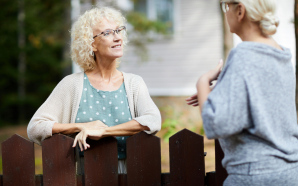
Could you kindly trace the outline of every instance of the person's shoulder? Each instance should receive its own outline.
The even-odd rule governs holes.
[[[240,64],[243,60],[244,58],[243,51],[237,47],[235,48],[234,48],[231,50],[227,59],[227,65],[233,66],[237,66],[240,65]]]
[[[138,83],[143,82],[143,78],[140,76],[132,73],[128,73],[122,72],[124,77],[124,81],[126,81],[130,83]]]
[[[249,57],[251,54],[251,50],[249,50],[249,47],[248,49],[245,43],[241,43],[239,44],[234,48],[230,51],[229,59],[230,58],[232,60],[239,61],[239,59],[249,59]]]
[[[239,45],[231,50],[226,63],[225,68],[229,69],[229,71],[232,71],[238,73],[236,74],[241,74],[241,73],[246,71],[245,69],[249,67],[251,63],[251,60],[249,56],[252,55],[249,51],[247,51],[243,48]]]
[[[77,87],[80,82],[84,82],[79,80],[83,80],[84,74],[83,72],[78,72],[80,73],[74,73],[66,76],[58,83],[57,87],[63,87],[63,89],[68,88],[73,88]]]
[[[83,78],[84,74],[83,72],[80,72],[76,73],[70,74],[64,77],[60,82],[65,83],[74,83],[79,81],[77,80],[81,80],[79,79]]]
[[[84,75],[84,73],[83,72],[80,72],[76,73],[70,74],[66,76],[61,80],[64,81],[73,81],[74,80],[75,81],[83,77]]]

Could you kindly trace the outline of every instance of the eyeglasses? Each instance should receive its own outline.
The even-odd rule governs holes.
[[[222,1],[221,3],[220,1],[222,10],[225,14],[227,11],[229,11],[229,5],[227,4],[239,4],[239,2],[226,2]]]
[[[120,34],[118,33],[124,32],[126,31],[126,27],[124,26],[122,26],[117,29],[116,30],[110,29],[105,30],[105,31],[98,34],[94,36],[93,35],[93,39],[101,35],[105,36],[103,37],[108,37],[115,34],[115,33]]]

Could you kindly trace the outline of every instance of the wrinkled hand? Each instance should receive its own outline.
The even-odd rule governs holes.
[[[87,137],[94,140],[98,140],[102,138],[104,133],[105,133],[105,128],[99,128],[101,129],[89,130],[83,130],[79,133],[76,136],[72,147],[75,147],[78,142],[81,151],[86,150],[88,149],[86,148],[90,148],[90,146],[86,141]]]
[[[98,120],[96,121],[90,122],[82,124],[81,129],[81,130],[76,136],[72,147],[75,147],[78,142],[81,151],[86,150],[88,150],[86,149],[91,147],[89,146],[91,145],[87,144],[86,139],[89,138],[94,140],[98,140],[101,139],[105,131],[105,128],[109,127],[100,121]]]
[[[197,94],[195,94],[191,96],[186,99],[187,104],[195,107],[198,106],[199,106],[199,104]]]
[[[198,87],[199,82],[202,81],[208,81],[208,82],[210,86],[210,90],[211,92],[214,87],[214,83],[213,85],[212,81],[217,80],[218,77],[222,70],[223,65],[223,61],[222,58],[218,64],[215,69],[211,70],[205,74],[201,76],[199,80],[197,82],[196,87]],[[199,106],[198,94],[194,94],[186,99],[187,104],[195,107],[198,106]]]

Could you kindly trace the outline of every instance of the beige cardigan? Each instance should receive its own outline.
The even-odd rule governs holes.
[[[72,74],[62,79],[47,99],[36,112],[29,123],[27,130],[28,138],[36,143],[41,144],[41,141],[48,137],[52,136],[52,128],[55,122],[67,124],[70,123],[75,123],[75,117],[76,117],[83,89],[83,82],[84,72]],[[133,74],[122,72],[124,77],[124,82],[129,105],[132,118],[144,126],[148,126],[151,131],[145,131],[146,133],[151,134],[157,132],[161,129],[161,118],[159,110],[152,100],[145,83],[141,77]]]

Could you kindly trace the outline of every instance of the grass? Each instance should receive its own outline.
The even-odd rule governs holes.
[[[36,157],[35,160],[35,172],[36,176],[38,174],[43,174],[43,170],[42,172],[43,169],[42,168],[42,158],[40,157]]]

